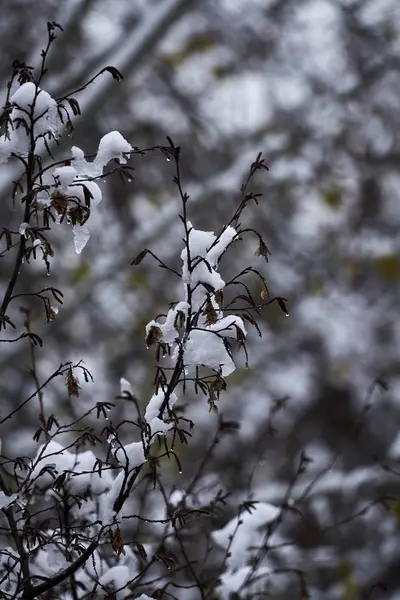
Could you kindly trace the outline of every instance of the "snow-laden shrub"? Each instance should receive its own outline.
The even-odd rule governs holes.
[[[206,399],[218,425],[219,437],[232,428],[218,418],[218,400],[227,387],[227,377],[235,371],[237,359],[248,367],[246,341],[249,325],[259,332],[256,315],[274,300],[286,312],[283,298],[271,298],[261,268],[250,267],[229,280],[224,276],[223,259],[233,244],[241,243],[246,236],[255,238],[257,260],[268,259],[268,249],[258,232],[241,227],[240,218],[248,203],[258,203],[258,195],[248,189],[254,173],[267,168],[260,154],[252,164],[235,214],[217,233],[199,230],[189,220],[190,198],[184,190],[179,168],[181,150],[168,137],[168,145],[158,146],[144,152],[132,146],[117,130],[102,136],[95,156],[90,159],[75,145],[65,152],[62,160],[53,160],[52,148],[71,128],[81,109],[73,94],[54,99],[44,88],[45,62],[58,25],[48,25],[49,43],[43,54],[43,65],[38,74],[24,64],[15,64],[2,119],[4,130],[0,140],[0,161],[20,164],[23,172],[14,185],[13,197],[16,213],[21,215],[18,231],[3,226],[1,239],[14,264],[0,310],[0,325],[7,343],[24,342],[41,345],[43,341],[31,328],[25,329],[13,316],[14,293],[22,264],[41,259],[50,274],[54,252],[53,241],[59,227],[71,227],[76,253],[82,252],[89,240],[92,217],[102,199],[101,179],[116,171],[128,178],[132,168],[128,163],[134,154],[159,151],[166,155],[175,171],[174,180],[181,203],[182,246],[180,271],[174,270],[146,248],[131,263],[137,266],[150,256],[181,280],[180,296],[164,315],[148,321],[142,346],[155,351],[157,363],[154,392],[142,409],[127,378],[121,379],[120,397],[132,406],[129,423],[114,423],[109,418],[114,403],[100,401],[79,417],[67,422],[56,414],[46,415],[41,406],[34,438],[38,445],[34,457],[1,457],[0,488],[3,541],[0,557],[1,597],[11,600],[15,598],[137,598],[160,597],[175,586],[197,590],[192,597],[229,597],[233,594],[263,592],[274,570],[258,552],[274,534],[284,509],[252,500],[238,507],[235,515],[223,528],[213,528],[206,519],[227,500],[221,488],[203,498],[197,487],[204,475],[200,469],[185,488],[163,483],[162,473],[167,459],[181,471],[176,445],[188,442],[195,424],[184,415],[183,400],[188,391]],[[49,382],[64,377],[69,396],[79,396],[78,372],[89,382],[92,376],[83,363],[65,362],[55,369],[49,379],[0,422],[11,424],[25,404],[36,401]],[[63,292],[50,286],[31,294],[43,303],[48,324],[55,320],[63,302]],[[204,526],[206,550],[201,561],[193,536]],[[244,279],[248,274],[259,280],[260,297],[254,297]],[[101,432],[96,432],[84,423],[89,413],[97,416]],[[105,68],[117,79],[122,79],[117,69]],[[212,455],[204,453],[203,468]]]

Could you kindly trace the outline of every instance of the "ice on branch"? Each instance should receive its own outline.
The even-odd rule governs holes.
[[[87,226],[79,225],[74,225],[72,229],[73,229],[74,246],[77,254],[80,254],[86,245],[90,238],[90,232]]]

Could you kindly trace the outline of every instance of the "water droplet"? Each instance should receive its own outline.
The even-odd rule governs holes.
[[[171,160],[171,158],[170,157],[166,157],[167,162],[170,162]]]
[[[127,181],[129,182],[127,183],[129,183],[133,182],[132,181],[131,177],[130,179],[129,177]]]
[[[50,276],[51,274],[48,270],[46,274],[48,276]]]
[[[182,474],[182,470],[179,470],[179,474]]]

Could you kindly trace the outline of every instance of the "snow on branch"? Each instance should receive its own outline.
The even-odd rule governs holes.
[[[194,583],[205,599],[207,585],[194,560],[187,555],[183,533],[195,518],[199,520],[227,501],[222,489],[203,503],[197,489],[219,437],[235,430],[235,425],[216,416],[217,433],[190,483],[177,486],[169,484],[175,473],[183,474],[182,464],[195,424],[187,415],[185,404],[207,398],[203,408],[217,414],[220,396],[227,392],[227,377],[236,370],[236,352],[244,353],[244,366],[248,369],[247,324],[257,327],[256,317],[265,306],[282,298],[271,299],[262,273],[250,266],[233,277],[226,272],[233,266],[227,258],[231,245],[243,243],[244,234],[256,234],[257,244],[255,255],[265,259],[268,251],[259,233],[239,227],[241,213],[260,196],[247,189],[255,171],[266,167],[260,153],[252,163],[234,215],[217,233],[196,228],[189,219],[190,199],[182,181],[180,163],[181,149],[171,141],[143,151],[133,146],[116,130],[102,136],[95,154],[88,156],[75,145],[59,160],[54,160],[49,143],[69,131],[81,110],[78,100],[70,94],[56,100],[43,89],[47,52],[55,38],[56,23],[48,23],[48,42],[38,77],[28,65],[15,63],[3,116],[4,129],[0,141],[0,162],[18,161],[25,172],[14,183],[13,200],[18,211],[17,231],[4,227],[0,239],[15,258],[10,279],[1,304],[0,328],[19,329],[9,311],[15,300],[28,295],[40,300],[50,327],[64,299],[61,290],[50,286],[33,293],[16,292],[21,267],[41,258],[49,275],[56,245],[51,241],[61,225],[72,228],[75,251],[80,254],[89,240],[91,220],[102,199],[100,179],[115,173],[130,179],[132,155],[158,152],[169,159],[174,170],[173,178],[181,203],[180,219],[183,243],[180,251],[181,269],[176,271],[146,248],[131,263],[138,267],[148,255],[173,274],[178,286],[170,288],[175,300],[162,315],[148,321],[142,346],[155,352],[155,373],[152,390],[144,402],[130,380],[121,376],[115,404],[98,398],[92,407],[69,422],[56,414],[48,414],[44,395],[50,382],[63,377],[63,393],[74,403],[83,392],[75,371],[89,384],[93,378],[82,361],[62,363],[42,384],[36,370],[34,345],[46,346],[36,332],[28,310],[22,309],[24,329],[18,336],[2,341],[13,342],[29,338],[36,389],[1,422],[15,417],[24,406],[38,399],[38,425],[33,439],[38,445],[34,457],[0,457],[0,507],[6,523],[7,547],[1,551],[0,580],[7,598],[28,600],[50,593],[63,600],[109,595],[118,598],[137,596],[143,600],[155,596],[154,580],[162,589],[182,576]],[[212,591],[222,598],[238,591],[252,575],[245,561],[252,555],[251,545],[261,529],[276,519],[278,508],[263,503],[214,532],[209,529],[207,543],[211,547],[211,541],[231,552]],[[166,28],[184,7],[180,0],[168,0],[147,14],[143,36],[121,51],[121,62],[126,65],[143,50],[161,28]],[[259,298],[254,298],[244,276],[256,276],[263,287]],[[107,71],[118,81],[123,77],[116,68],[106,66],[100,73]],[[265,575],[265,565],[261,563],[255,577]],[[100,99],[102,88],[93,94],[91,103]],[[242,294],[231,294],[240,281]],[[42,161],[43,153],[47,153],[48,163]]]

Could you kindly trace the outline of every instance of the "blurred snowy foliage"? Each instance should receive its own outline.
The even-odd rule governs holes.
[[[260,571],[262,585],[274,569],[296,568],[304,571],[313,598],[355,597],[394,598],[400,593],[398,537],[400,386],[398,350],[400,343],[398,316],[400,268],[399,247],[399,110],[400,12],[397,1],[259,0],[114,2],[111,16],[109,2],[39,0],[33,11],[28,0],[18,0],[3,7],[0,29],[3,61],[0,70],[3,91],[9,74],[6,68],[16,57],[35,64],[42,44],[43,19],[53,18],[66,27],[50,59],[47,92],[55,99],[108,63],[123,70],[123,86],[110,80],[93,83],[83,94],[82,115],[76,119],[76,133],[59,152],[74,146],[92,154],[107,131],[120,131],[133,146],[148,147],[164,141],[167,134],[182,147],[185,187],[190,195],[192,222],[204,232],[215,231],[233,212],[248,166],[260,149],[265,153],[271,172],[256,183],[264,194],[261,205],[247,212],[246,225],[260,229],[273,255],[264,271],[272,292],[289,298],[290,318],[271,308],[260,318],[261,339],[248,322],[249,371],[238,365],[218,406],[221,417],[240,424],[238,431],[222,439],[202,483],[192,493],[202,506],[211,501],[219,486],[233,495],[215,523],[209,523],[207,531],[219,531],[238,516],[236,508],[252,494],[252,499],[281,506],[304,450],[311,461],[290,492],[300,512],[285,512],[281,544],[292,541],[291,552],[272,548]],[[104,201],[89,216],[90,242],[77,257],[68,227],[57,230],[50,281],[66,295],[53,325],[36,324],[46,343],[38,355],[38,371],[43,381],[65,358],[84,359],[94,376],[94,385],[83,384],[79,399],[67,398],[63,390],[52,384],[45,392],[46,411],[74,419],[96,401],[114,398],[121,377],[128,378],[143,409],[154,378],[154,353],[143,351],[143,330],[151,317],[163,311],[167,316],[154,318],[169,343],[174,337],[173,316],[165,308],[180,297],[180,284],[171,273],[149,263],[132,272],[125,267],[143,247],[150,247],[177,270],[181,267],[182,232],[176,217],[179,207],[168,160],[135,156],[130,162],[136,168],[134,181],[122,183],[117,178],[87,183],[96,205],[96,189],[101,187]],[[189,443],[182,446],[178,489],[188,487],[218,424],[205,403],[188,393],[186,415],[197,424]],[[32,392],[29,347],[2,344],[2,418]],[[37,405],[31,403],[18,416],[0,426],[4,456],[37,456],[38,445],[31,440],[37,425]],[[23,221],[13,214],[9,183],[17,177],[10,160],[0,167],[1,225],[13,222],[16,232]],[[226,279],[254,261],[254,242],[241,254],[232,246],[229,260],[221,259]],[[21,286],[28,292],[49,284],[43,268],[34,263],[21,269]],[[244,565],[218,582],[221,598],[237,592],[248,576],[250,565]],[[79,178],[94,165],[88,160],[85,172],[66,170],[58,174],[58,186],[72,186],[78,194]],[[293,598],[300,585],[295,576],[280,574],[279,598]],[[116,399],[111,418],[114,423],[130,418],[131,404]],[[123,582],[126,568],[138,568],[128,551],[113,576]],[[195,557],[206,551],[200,527],[189,543]],[[147,523],[140,538],[146,544],[162,527]],[[158,515],[161,499],[148,498],[148,516]],[[76,238],[79,250],[87,242],[88,232],[79,224]],[[43,131],[54,131],[54,117],[37,122]],[[10,269],[5,259],[0,276],[5,287]],[[1,159],[9,155],[8,141],[0,150]],[[210,338],[200,330],[192,334],[205,338],[205,349]],[[384,582],[387,592],[373,585]],[[225,370],[233,367],[224,356]]]

